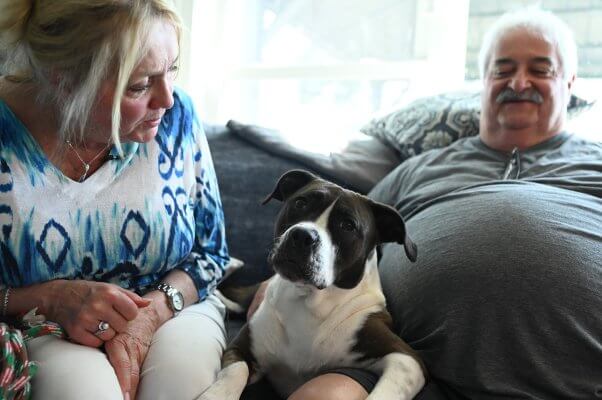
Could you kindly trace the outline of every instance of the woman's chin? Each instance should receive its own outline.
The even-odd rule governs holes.
[[[123,139],[123,141],[142,143],[147,143],[154,139],[158,132],[158,126],[147,128],[138,128],[129,134],[126,135]]]

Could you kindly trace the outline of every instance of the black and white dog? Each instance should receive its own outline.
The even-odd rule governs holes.
[[[414,262],[417,252],[416,247],[407,234],[403,220],[395,209],[321,179],[305,171],[293,170],[283,175],[264,202],[274,199],[285,202],[275,224],[275,244],[269,259],[277,274],[269,283],[262,304],[225,351],[217,381],[200,396],[201,400],[238,400],[248,382],[254,382],[265,374],[280,395],[286,397],[306,381],[330,369],[342,367],[358,367],[373,371],[381,376],[369,398],[383,400],[412,399],[424,385],[426,374],[420,361],[408,345],[391,331],[391,318],[386,309],[377,268],[376,245],[386,242],[396,242],[404,245],[408,258]]]

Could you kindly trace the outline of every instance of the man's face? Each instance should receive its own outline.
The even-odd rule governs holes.
[[[563,76],[562,65],[556,48],[546,40],[523,28],[509,31],[494,46],[485,73],[482,100],[481,137],[486,144],[498,150],[510,150],[515,147],[526,148],[541,142],[561,132],[566,118],[566,110],[573,78],[567,80]]]

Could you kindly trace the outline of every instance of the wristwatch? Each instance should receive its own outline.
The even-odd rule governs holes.
[[[167,298],[167,302],[170,308],[173,312],[176,317],[180,311],[184,308],[184,299],[182,293],[178,290],[171,286],[165,283],[161,282],[161,283],[157,284],[155,288],[161,291],[165,294]]]

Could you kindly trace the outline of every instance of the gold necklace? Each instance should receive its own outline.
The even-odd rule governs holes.
[[[72,144],[70,140],[67,140],[66,143],[75,154],[80,161],[83,165],[84,169],[84,173],[82,174],[78,180],[79,183],[83,182],[86,178],[90,168],[90,165],[102,154],[110,147],[110,143],[109,143],[95,156],[89,161],[88,162],[84,161],[75,148]]]

